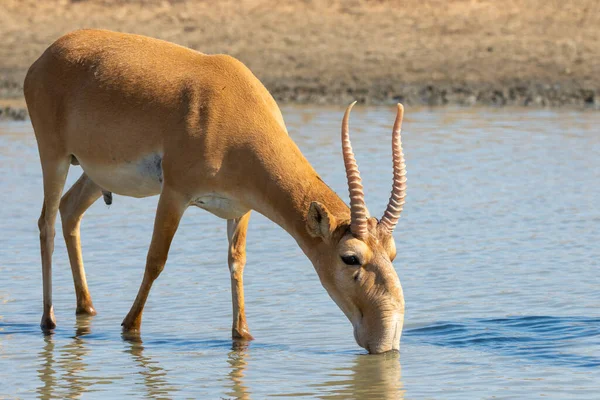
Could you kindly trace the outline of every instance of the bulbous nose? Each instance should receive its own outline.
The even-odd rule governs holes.
[[[365,326],[363,321],[354,326],[354,333],[355,339],[358,345],[364,348],[371,354],[379,354],[391,351],[399,351],[400,345],[400,340],[403,327],[404,314],[399,314],[394,317],[393,321],[387,324],[373,327],[369,327]]]

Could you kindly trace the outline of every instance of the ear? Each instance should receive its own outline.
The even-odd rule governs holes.
[[[309,209],[307,217],[307,232],[313,237],[319,237],[328,240],[336,225],[335,217],[331,214],[323,204],[315,201],[311,203]]]

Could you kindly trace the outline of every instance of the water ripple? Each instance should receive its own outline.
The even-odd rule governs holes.
[[[600,346],[600,318],[586,317],[520,316],[502,318],[476,319],[465,322],[441,322],[426,326],[405,331],[404,337],[412,338],[438,346],[461,348],[474,348],[485,351],[499,352],[504,355],[542,361],[555,365],[574,367],[591,368],[600,366],[600,357],[594,355],[576,354],[575,350],[584,345],[588,347]]]
[[[42,202],[42,179],[36,142],[29,123],[0,123],[0,286],[0,398],[219,398],[260,399],[280,396],[341,399],[463,398],[570,398],[597,400],[600,386],[598,318],[600,275],[600,184],[600,113],[559,110],[455,109],[409,109],[402,132],[409,176],[408,201],[395,234],[398,254],[394,263],[405,290],[407,313],[400,357],[370,357],[354,343],[351,325],[323,289],[315,271],[290,235],[255,212],[249,226],[245,280],[247,318],[255,341],[238,350],[231,341],[231,301],[225,222],[199,209],[188,209],[173,242],[165,270],[153,287],[144,314],[141,340],[123,341],[120,324],[132,303],[141,281],[158,198],[134,199],[116,195],[110,209],[99,200],[86,212],[81,233],[87,279],[98,315],[92,319],[76,318],[72,275],[58,220],[53,263],[54,304],[58,326],[53,335],[44,336],[39,329],[42,290],[37,222]],[[291,136],[326,183],[346,201],[348,191],[339,143],[340,107],[286,107],[283,112]],[[371,212],[379,217],[388,202],[392,173],[389,135],[395,109],[357,107],[351,121],[352,137]],[[70,168],[67,188],[80,176],[80,167]]]

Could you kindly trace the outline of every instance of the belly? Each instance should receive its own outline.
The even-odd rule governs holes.
[[[240,202],[225,195],[217,193],[206,193],[195,198],[192,204],[212,213],[213,214],[221,218],[228,219],[233,219],[238,218],[246,214],[251,209]]]
[[[90,162],[75,155],[79,164],[89,177],[93,181],[103,189],[116,194],[138,198],[156,195],[161,193],[163,180],[162,161],[162,154],[154,153],[145,156],[136,161],[131,161],[114,164],[103,164]],[[196,196],[191,204],[203,209],[221,218],[228,219],[238,218],[246,214],[251,209],[238,201],[226,195],[214,192],[209,192]]]
[[[157,153],[153,153],[143,156],[140,160],[122,162],[117,164],[102,164],[89,162],[76,156],[79,163],[89,178],[103,189],[121,195],[140,198],[160,194],[162,187],[163,176],[162,169],[162,155]]]

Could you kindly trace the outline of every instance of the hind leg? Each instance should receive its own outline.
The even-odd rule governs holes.
[[[70,165],[68,157],[57,157],[49,159],[42,157],[42,164],[44,191],[44,201],[41,215],[38,224],[40,232],[40,242],[42,266],[43,286],[43,313],[41,324],[42,329],[49,330],[56,327],[52,301],[52,255],[54,250],[55,222],[59,206],[60,200]]]
[[[73,276],[77,303],[76,314],[97,315],[88,289],[82,257],[80,237],[80,226],[81,220],[85,212],[102,194],[102,189],[97,185],[84,173],[62,198],[59,207],[61,215],[63,233],[68,253]]]

